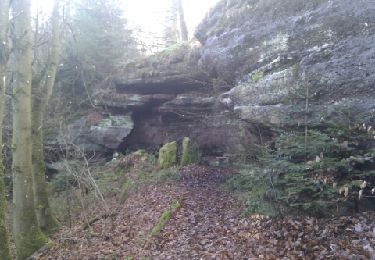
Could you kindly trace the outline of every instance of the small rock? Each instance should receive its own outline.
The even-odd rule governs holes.
[[[363,228],[361,224],[359,222],[357,225],[356,223],[354,228],[355,232],[359,233],[363,232]]]
[[[336,251],[338,247],[336,244],[330,244],[330,248],[332,251]]]

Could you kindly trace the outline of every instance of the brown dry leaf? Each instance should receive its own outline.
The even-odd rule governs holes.
[[[244,206],[221,185],[233,174],[232,170],[192,166],[183,169],[181,182],[147,187],[132,195],[120,206],[114,199],[107,201],[113,212],[119,212],[113,222],[115,229],[110,231],[111,223],[101,220],[94,223],[91,229],[82,230],[82,223],[77,223],[72,229],[64,228],[53,237],[57,246],[35,256],[35,259],[124,259],[132,257],[136,259],[148,258],[153,259],[334,259],[370,259],[369,248],[375,248],[375,240],[373,236],[375,213],[365,213],[361,215],[328,219],[321,219],[305,216],[286,216],[282,218],[268,218],[260,215],[246,218],[240,217]],[[147,239],[148,234],[160,217],[176,198],[183,200],[182,207],[165,226],[158,237],[152,240]],[[94,217],[103,213],[103,208],[93,207],[89,210]],[[355,224],[363,226],[364,232],[354,233]]]

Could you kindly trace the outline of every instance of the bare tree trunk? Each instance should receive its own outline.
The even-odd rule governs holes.
[[[304,126],[304,147],[305,159],[306,163],[308,159],[307,157],[307,153],[308,137],[308,122],[309,104],[309,87],[305,79],[306,78],[305,71],[304,71],[302,76],[304,84],[305,84],[305,107]]]
[[[174,0],[176,1],[177,9],[178,7],[179,23],[180,33],[181,41],[185,42],[188,41],[188,32],[186,23],[185,19],[184,8],[183,10],[182,0]]]
[[[32,151],[33,173],[34,195],[35,204],[38,222],[40,227],[44,233],[49,234],[53,233],[58,229],[59,225],[52,213],[49,205],[48,196],[48,189],[45,175],[46,171],[44,154],[43,135],[43,123],[44,117],[53,88],[55,81],[56,72],[58,64],[60,44],[59,33],[59,5],[57,0],[56,0],[52,17],[52,36],[49,55],[45,71],[39,80],[33,80],[32,92],[32,137],[33,147]]]
[[[9,260],[11,259],[10,254],[8,237],[5,220],[6,204],[5,194],[4,171],[3,163],[2,158],[2,132],[3,126],[4,106],[5,98],[7,67],[9,56],[8,37],[9,15],[9,0],[2,0],[0,3],[0,45],[1,43],[0,52],[0,242],[0,259]]]
[[[14,97],[13,102],[13,127],[12,154],[13,162],[12,166],[13,174],[13,201],[14,205],[13,216],[13,230],[15,238],[17,253],[17,259],[25,259],[45,244],[47,240],[40,230],[35,212],[34,202],[32,164],[31,114],[31,92],[32,70],[32,41],[31,18],[31,4],[30,0],[13,0],[12,5],[13,11],[16,15],[14,19],[13,50],[13,68],[14,74],[13,93]]]

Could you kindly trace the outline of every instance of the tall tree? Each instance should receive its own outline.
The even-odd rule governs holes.
[[[41,229],[45,234],[50,234],[57,230],[59,225],[57,221],[54,217],[50,208],[48,198],[48,188],[45,175],[46,171],[43,140],[43,122],[45,113],[47,109],[48,103],[52,93],[58,65],[60,48],[59,1],[55,0],[51,23],[52,36],[49,45],[49,52],[47,61],[41,72],[33,76],[32,87],[32,152],[33,174],[34,196],[36,210],[38,222]]]
[[[13,229],[17,252],[17,259],[25,259],[46,243],[47,239],[40,230],[35,212],[33,188],[33,181],[31,123],[31,92],[32,70],[32,40],[31,17],[31,4],[30,0],[12,0],[12,10],[15,15],[14,20],[14,31],[12,36],[13,52],[12,71],[14,72],[13,81],[13,129],[12,148],[13,192],[13,201],[14,205],[13,216]]]
[[[11,259],[10,255],[8,237],[5,222],[5,215],[6,203],[5,194],[4,173],[4,169],[2,161],[2,155],[1,151],[2,143],[2,136],[4,108],[5,96],[6,83],[7,67],[9,56],[8,36],[9,16],[9,0],[2,0],[0,3],[0,69],[0,242],[0,259],[9,260]]]
[[[188,31],[185,19],[185,15],[184,10],[182,3],[182,0],[175,0],[178,12],[179,19],[180,37],[182,38],[180,38],[182,42],[188,41]]]
[[[188,41],[188,31],[185,19],[185,15],[182,0],[172,0],[168,3],[170,3],[170,7],[165,18],[165,24],[164,28],[163,37],[166,47],[170,46],[179,42],[184,42]]]
[[[50,106],[46,117],[63,117],[64,120],[75,111],[85,109],[94,105],[92,98],[97,89],[96,87],[108,78],[125,60],[134,59],[139,56],[138,45],[130,30],[126,28],[127,22],[123,15],[119,4],[119,0],[76,0],[71,2],[70,6],[64,8],[64,23],[69,25],[62,28],[63,34],[61,38],[61,53],[60,64],[64,65],[59,67],[57,74],[59,81],[51,98],[51,102],[57,101],[54,107]],[[70,103],[60,102],[66,100]]]
[[[99,76],[104,77],[113,72],[125,58],[136,54],[136,43],[131,35],[130,31],[126,29],[126,25],[127,21],[123,17],[118,0],[79,0],[75,13],[72,18],[72,27],[75,39],[72,45],[76,47],[77,55],[82,62],[83,69],[89,69]]]
[[[165,19],[163,35],[163,38],[165,42],[165,46],[167,47],[175,44],[179,42],[180,38],[179,28],[178,23],[178,11],[175,0],[174,0],[170,2],[170,6],[167,12]]]

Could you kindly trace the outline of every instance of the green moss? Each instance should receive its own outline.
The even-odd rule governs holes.
[[[200,157],[199,150],[197,146],[191,142],[190,138],[186,137],[183,139],[182,148],[182,153],[181,162],[181,166],[186,166],[186,165],[199,163],[200,159]]]
[[[113,171],[116,176],[122,176],[124,169],[120,166],[118,166],[114,168],[114,171]]]
[[[169,220],[172,218],[172,212],[170,210],[166,210],[168,211],[164,212],[158,222],[152,230],[151,233],[151,237],[153,237],[159,235],[161,231]]]
[[[252,75],[252,81],[253,83],[257,83],[258,81],[264,77],[264,73],[261,71],[259,71],[255,73]]]
[[[141,160],[142,161],[144,162],[148,160],[149,159],[149,155],[146,150],[142,149],[140,149],[133,153],[134,155],[139,157]]]
[[[9,244],[7,232],[5,225],[5,210],[6,206],[5,195],[4,172],[4,168],[1,161],[0,162],[0,242],[0,259],[2,259],[6,260],[11,259],[10,254],[9,248]]]
[[[28,233],[18,234],[16,238],[17,252],[17,259],[20,260],[26,259],[39,249],[48,242],[48,240],[46,236],[42,233],[38,227],[34,226],[30,228]]]
[[[159,151],[159,166],[163,169],[169,168],[177,163],[177,142],[174,142],[176,141],[165,144]]]
[[[49,248],[47,249],[52,249],[56,246],[56,242],[52,240],[49,240],[46,246]]]
[[[121,200],[123,203],[126,200],[129,195],[130,187],[129,181],[126,180],[123,185],[121,191],[120,201]]]
[[[46,209],[44,209],[46,213],[45,212],[44,220],[45,222],[43,227],[42,228],[43,233],[48,236],[49,236],[57,232],[60,228],[60,224],[51,212],[52,210],[50,207]]]
[[[7,235],[7,231],[5,227],[4,223],[0,223],[0,242],[1,240],[0,247],[0,259],[9,260],[11,259],[9,249],[9,244]]]
[[[178,167],[170,167],[172,168],[165,169],[152,173],[152,175],[150,178],[151,181],[156,184],[161,183],[177,181],[180,179],[181,175]]]
[[[171,218],[172,218],[173,214],[181,208],[181,205],[179,201],[173,201],[169,209],[163,213],[158,222],[154,227],[151,232],[150,235],[150,237],[154,237],[160,234],[160,233]]]
[[[297,63],[293,65],[292,64],[291,71],[292,69],[292,74],[294,78],[297,78],[298,74],[299,65]]]

